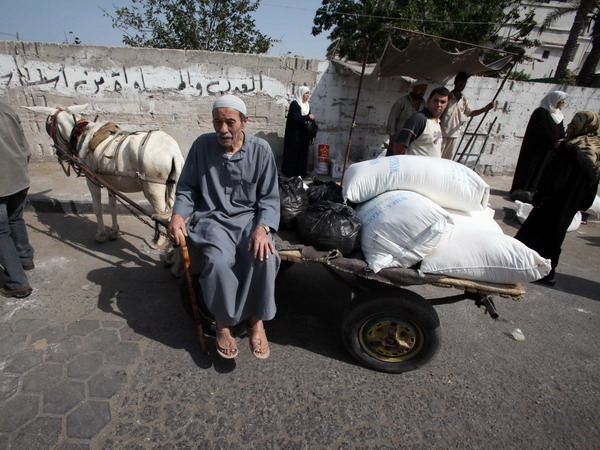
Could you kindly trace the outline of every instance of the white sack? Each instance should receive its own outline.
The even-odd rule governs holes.
[[[488,231],[473,229],[459,225],[455,225],[450,233],[439,243],[438,247],[425,257],[420,267],[421,272],[447,275],[452,277],[478,281],[505,284],[534,281],[543,278],[551,269],[551,263],[549,259],[544,259],[536,252],[514,238],[509,236]]]
[[[420,261],[431,251],[435,248],[444,233],[451,231],[452,222],[448,213],[430,200],[417,193],[409,191],[391,191],[380,195],[358,207],[357,212],[362,222],[361,235],[361,247],[370,268],[375,272],[387,267],[409,267]]]
[[[354,164],[346,170],[343,192],[343,198],[355,203],[361,203],[369,200],[382,193],[394,190],[408,190],[420,193],[444,208],[468,211],[484,209],[488,203],[490,192],[490,188],[481,177],[472,170],[461,164],[453,161],[434,157],[410,155],[400,155],[383,158],[379,158]]]
[[[521,224],[525,221],[532,210],[533,209],[533,205],[516,200],[515,203],[516,216],[518,220]],[[574,216],[566,232],[577,230],[581,224],[582,216],[581,212],[577,211]]]
[[[590,216],[588,220],[592,220],[595,221],[600,220],[600,196],[596,195],[593,203],[587,211],[586,211]]]
[[[486,230],[495,233],[504,234],[502,229],[498,223],[494,219],[495,210],[487,206],[484,210],[470,211],[471,212],[446,209],[446,210],[450,215],[454,224],[467,227]]]

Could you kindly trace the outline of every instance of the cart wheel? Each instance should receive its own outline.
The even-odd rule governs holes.
[[[433,306],[426,300],[413,292],[403,289],[383,289],[362,294],[355,297],[345,314],[342,324],[342,338],[347,349],[353,357],[363,364],[375,370],[392,373],[400,373],[415,370],[429,362],[439,350],[441,343],[441,334],[439,318]]]

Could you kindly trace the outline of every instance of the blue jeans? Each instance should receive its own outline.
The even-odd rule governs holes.
[[[26,226],[23,217],[24,204],[27,196],[28,188],[6,197],[0,197],[0,264],[2,267],[2,272],[0,272],[0,285],[8,289],[20,289],[29,286],[27,277],[23,269],[23,265],[33,262],[33,257],[34,251],[29,242]]]

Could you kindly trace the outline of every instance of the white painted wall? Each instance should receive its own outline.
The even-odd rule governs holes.
[[[160,129],[174,135],[184,154],[199,134],[212,131],[210,109],[216,95],[225,92],[238,93],[247,104],[250,118],[248,131],[269,140],[277,159],[281,158],[287,108],[297,87],[305,84],[313,90],[311,105],[320,127],[315,144],[330,144],[333,157],[341,157],[347,148],[359,79],[356,74],[323,61],[298,58],[172,50],[140,49],[6,41],[0,41],[0,96],[19,112],[36,159],[52,158],[51,142],[45,132],[44,119],[18,107],[38,105],[51,106],[89,103],[87,117],[114,121],[127,131]],[[600,96],[597,89],[508,81],[498,97],[497,107],[489,113],[479,131],[487,131],[493,119],[497,119],[479,164],[481,171],[497,174],[511,173],[516,163],[522,137],[530,115],[548,91],[559,87],[570,95],[564,110],[568,119],[581,108],[600,112]],[[351,160],[361,160],[371,147],[378,146],[386,139],[385,124],[389,110],[396,99],[407,91],[409,85],[402,79],[364,79],[351,144]],[[464,92],[475,109],[481,107],[493,98],[502,81],[494,78],[472,77]],[[476,151],[481,148],[482,138],[477,138]]]

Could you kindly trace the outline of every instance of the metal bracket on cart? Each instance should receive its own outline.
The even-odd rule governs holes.
[[[468,299],[473,300],[478,308],[484,308],[484,313],[489,314],[492,319],[496,319],[500,316],[498,315],[492,295],[469,292],[464,292],[463,294],[433,299],[429,299],[430,303],[433,305],[449,304]]]

